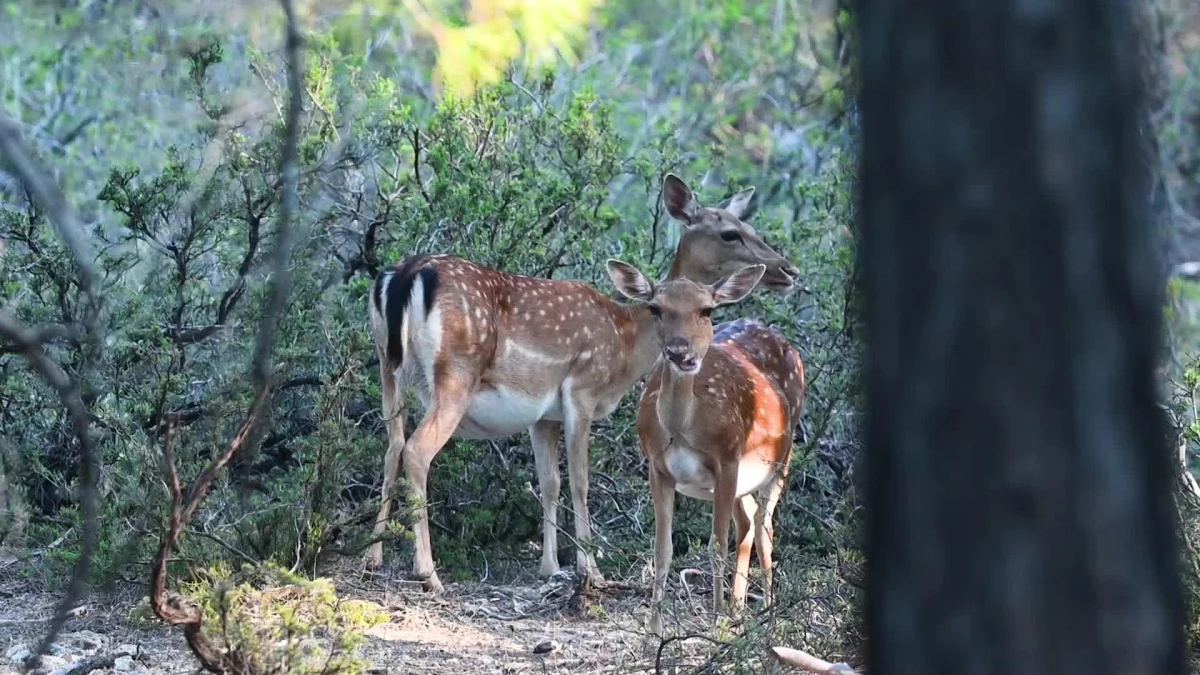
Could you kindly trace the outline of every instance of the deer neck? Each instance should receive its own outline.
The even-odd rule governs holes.
[[[700,265],[694,262],[695,258],[693,254],[693,244],[688,232],[684,232],[681,238],[667,276],[666,280],[688,279],[700,283],[711,283],[715,281],[711,274]]]
[[[696,399],[694,392],[696,373],[680,373],[664,361],[660,367],[662,372],[660,388],[656,408],[659,423],[674,437],[692,425]]]
[[[622,323],[632,328],[625,339],[625,353],[631,355],[631,369],[638,380],[649,373],[659,358],[661,350],[653,317],[645,305],[621,305]]]

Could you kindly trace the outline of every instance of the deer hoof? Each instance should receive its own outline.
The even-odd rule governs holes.
[[[422,580],[422,585],[424,590],[429,593],[436,595],[442,594],[445,590],[443,585],[435,572],[427,578]]]
[[[363,557],[363,562],[366,569],[372,571],[379,570],[382,566],[382,547],[381,543],[377,543],[368,548]]]

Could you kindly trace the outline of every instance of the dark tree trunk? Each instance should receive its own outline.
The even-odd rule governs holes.
[[[1171,458],[1155,385],[1163,295],[1147,212],[1148,183],[1136,125],[1141,92],[1129,3],[1076,0],[860,0],[863,144],[861,224],[868,351],[868,671],[873,675],[1183,673],[1182,616],[1177,567]]]

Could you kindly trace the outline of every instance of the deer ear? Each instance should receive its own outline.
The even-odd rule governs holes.
[[[757,209],[751,207],[755,192],[755,187],[750,187],[736,193],[729,199],[728,204],[724,206],[725,210],[735,217],[741,220],[748,219]]]
[[[610,259],[607,263],[607,271],[614,285],[621,294],[630,299],[646,302],[653,298],[653,286],[649,281],[637,268],[618,260]]]
[[[743,268],[724,280],[719,281],[711,287],[715,303],[719,305],[731,304],[741,301],[753,291],[765,273],[766,269],[765,265],[757,264]]]
[[[669,173],[664,177],[663,188],[663,200],[669,214],[675,219],[687,225],[692,223],[699,208],[693,193],[683,180],[673,174]]]

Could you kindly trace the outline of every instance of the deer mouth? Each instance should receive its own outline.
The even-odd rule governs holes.
[[[795,284],[795,278],[787,272],[781,269],[777,269],[770,275],[762,280],[762,285],[771,290],[781,292],[788,291],[794,288]]]
[[[700,366],[700,361],[693,356],[665,355],[674,368],[684,373],[693,373],[699,370]]]

